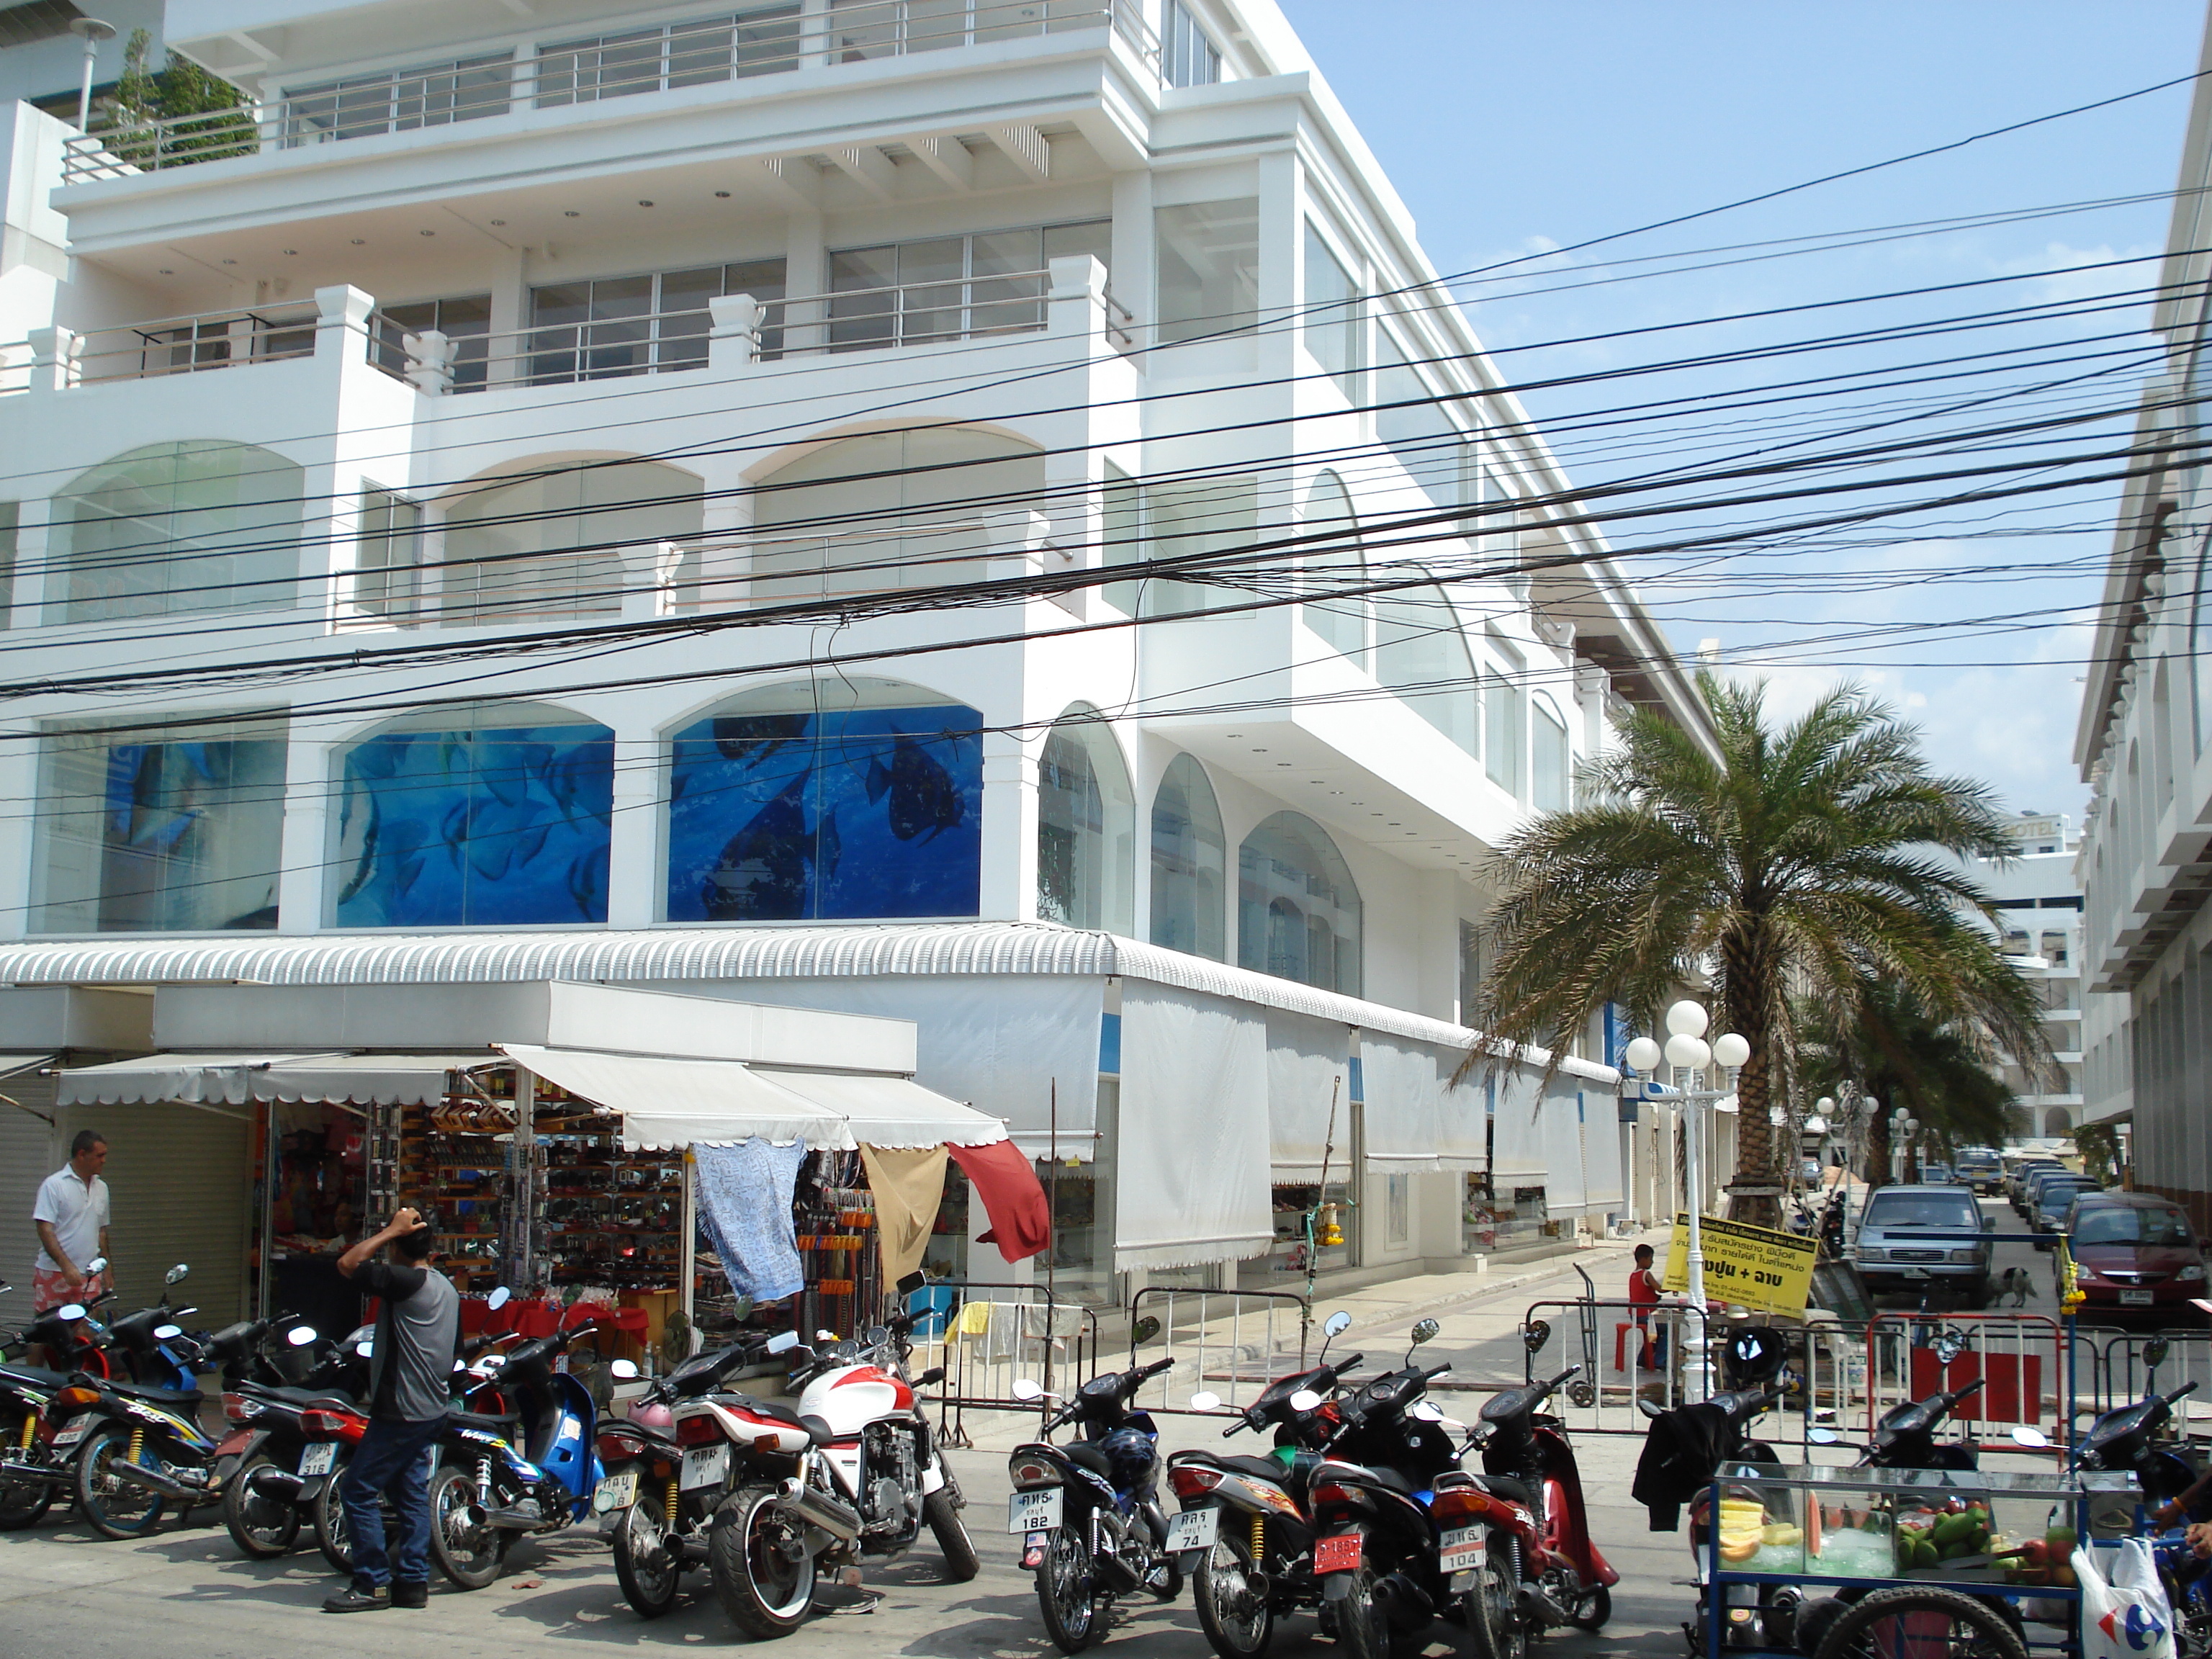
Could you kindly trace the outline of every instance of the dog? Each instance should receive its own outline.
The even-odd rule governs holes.
[[[2024,1308],[2032,1289],[2032,1279],[2028,1268],[2016,1266],[2007,1269],[1999,1276],[1996,1300],[2001,1303],[2004,1297],[2010,1295],[2014,1308]]]

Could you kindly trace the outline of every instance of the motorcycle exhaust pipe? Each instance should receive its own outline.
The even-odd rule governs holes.
[[[58,1468],[0,1459],[0,1473],[11,1481],[38,1482],[57,1486],[74,1485],[76,1473],[73,1465]]]
[[[1433,1602],[1419,1585],[1402,1572],[1392,1572],[1376,1583],[1375,1596],[1393,1623],[1409,1627],[1433,1616]]]
[[[163,1472],[128,1462],[112,1462],[107,1471],[118,1480],[149,1488],[164,1495],[196,1503],[213,1495],[209,1486],[191,1485],[177,1480]]]
[[[792,1480],[785,1481],[781,1495],[803,1520],[846,1542],[858,1539],[862,1527],[859,1515],[848,1505],[797,1480]]]
[[[263,1464],[249,1478],[248,1486],[257,1495],[282,1501],[298,1502],[307,1483],[295,1472]]]
[[[1532,1620],[1547,1628],[1559,1628],[1570,1623],[1568,1612],[1540,1587],[1523,1584],[1519,1589],[1516,1599],[1516,1611],[1524,1620]]]

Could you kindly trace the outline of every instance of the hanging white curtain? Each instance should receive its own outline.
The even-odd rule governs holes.
[[[1541,1127],[1542,1097],[1536,1072],[1515,1069],[1498,1078],[1492,1117],[1492,1189],[1502,1193],[1514,1185],[1532,1186],[1545,1184],[1547,1162]]]
[[[1545,1162],[1546,1211],[1551,1216],[1581,1214],[1585,1206],[1585,1133],[1579,1092],[1572,1088],[1573,1079],[1556,1075],[1544,1091],[1540,1121],[1540,1138]]]
[[[1117,1271],[1237,1261],[1259,1254],[1272,1243],[1266,1022],[1226,1000],[1129,979],[1123,985],[1115,1266]]]
[[[1471,1069],[1465,1079],[1455,1085],[1449,1080],[1467,1057],[1465,1052],[1441,1047],[1433,1051],[1439,1079],[1437,1157],[1438,1167],[1448,1171],[1480,1171],[1488,1167],[1486,1149],[1489,1092],[1481,1081],[1480,1064]]]
[[[1590,1215],[1596,1216],[1626,1208],[1626,1188],[1623,1176],[1618,1100],[1606,1088],[1585,1086],[1582,1092],[1586,1180],[1585,1197]]]
[[[1370,1170],[1388,1175],[1437,1170],[1443,1083],[1433,1050],[1412,1040],[1360,1033],[1364,1089],[1365,1155]]]
[[[1325,1146],[1334,1141],[1326,1160],[1334,1178],[1342,1178],[1349,1170],[1352,1144],[1350,1091],[1352,1029],[1342,1023],[1271,1008],[1266,1012],[1267,1080],[1272,1166],[1275,1179],[1317,1178],[1323,1167]],[[1332,1100],[1334,1107],[1333,1137],[1330,1124]]]

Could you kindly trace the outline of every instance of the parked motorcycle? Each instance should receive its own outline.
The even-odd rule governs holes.
[[[2149,1393],[2145,1399],[2099,1415],[2081,1438],[2076,1452],[2077,1466],[2085,1470],[2124,1472],[2135,1474],[2143,1505],[2137,1514],[2148,1534],[2156,1524],[2149,1515],[2180,1502],[2197,1486],[2202,1474],[2190,1455],[2167,1433],[2175,1403],[2198,1387],[2192,1380],[2166,1393]],[[2180,1659],[2204,1659],[2212,1653],[2212,1565],[2198,1558],[2187,1542],[2185,1526],[2151,1533],[2149,1542],[2173,1613],[2173,1635]],[[2199,1492],[2184,1522],[2212,1518],[2212,1504]],[[2160,1339],[2154,1338],[2147,1354],[2154,1370],[2165,1355]],[[2014,1437],[2032,1445],[2035,1442],[2015,1431]]]
[[[334,1483],[344,1419],[358,1414],[356,1398],[339,1390],[272,1382],[262,1377],[247,1379],[222,1396],[225,1417],[236,1426],[217,1447],[216,1474],[224,1487],[223,1512],[226,1527],[242,1553],[252,1559],[272,1558],[288,1553],[311,1517],[325,1485]],[[282,1331],[286,1349],[311,1349],[319,1340],[313,1328],[295,1323]],[[272,1375],[287,1375],[271,1364]]]
[[[95,1355],[99,1351],[82,1333],[82,1321],[62,1316],[82,1309],[70,1304],[40,1316],[0,1346],[0,1530],[15,1530],[35,1525],[47,1512],[57,1492],[74,1482],[73,1458],[53,1448],[52,1399],[70,1380],[67,1372],[22,1363],[21,1357],[33,1343],[68,1357],[73,1342],[82,1341]],[[106,1268],[105,1258],[94,1258],[88,1271],[95,1274]],[[11,1292],[13,1286],[0,1280],[0,1293]]]
[[[1345,1376],[1364,1360],[1356,1352],[1332,1364],[1325,1363],[1273,1382],[1224,1431],[1224,1437],[1273,1425],[1276,1451],[1273,1456],[1228,1456],[1197,1450],[1177,1452],[1168,1459],[1167,1480],[1183,1508],[1170,1519],[1168,1546],[1193,1586],[1200,1627],[1222,1659],[1256,1659],[1270,1644],[1275,1619],[1286,1612],[1321,1603],[1321,1583],[1312,1571],[1313,1528],[1304,1506],[1309,1474],[1340,1420],[1329,1400]],[[1321,1360],[1325,1361],[1328,1344],[1350,1327],[1352,1317],[1340,1310],[1326,1321]],[[1222,1404],[1218,1395],[1203,1390],[1190,1397],[1193,1408],[1211,1413]]]
[[[1173,1366],[1171,1358],[1092,1377],[1043,1423],[1041,1440],[1016,1446],[1008,1461],[1012,1486],[1007,1531],[1024,1537],[1021,1566],[1036,1573],[1039,1606],[1048,1634],[1063,1653],[1077,1654],[1103,1636],[1115,1596],[1142,1590],[1164,1602],[1180,1594],[1182,1574],[1170,1548],[1169,1524],[1158,1498],[1158,1429],[1150,1414],[1129,1406],[1141,1383]],[[1030,1379],[1019,1379],[1012,1390],[1018,1400],[1042,1402],[1055,1399]],[[1147,1318],[1134,1328],[1133,1347],[1158,1334],[1158,1321]],[[1072,1422],[1077,1436],[1064,1447],[1052,1443],[1050,1434]]]

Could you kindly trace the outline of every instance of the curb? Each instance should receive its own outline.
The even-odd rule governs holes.
[[[1596,1257],[1609,1261],[1632,1253],[1636,1241],[1622,1241],[1583,1250],[1577,1250],[1525,1265],[1520,1271],[1504,1274],[1468,1274],[1468,1290],[1443,1293],[1393,1308],[1370,1321],[1355,1321],[1352,1330],[1377,1330],[1395,1322],[1415,1321],[1427,1315],[1444,1311],[1567,1271],[1570,1264]]]

